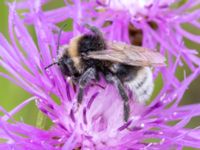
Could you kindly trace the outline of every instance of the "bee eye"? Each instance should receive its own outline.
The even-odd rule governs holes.
[[[74,77],[79,77],[80,76],[78,72],[76,72],[75,74],[74,72]]]

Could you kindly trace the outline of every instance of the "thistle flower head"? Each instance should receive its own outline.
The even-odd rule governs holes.
[[[200,148],[200,131],[198,127],[191,129],[185,127],[193,117],[200,115],[199,104],[180,106],[179,105],[183,95],[192,81],[200,75],[200,59],[196,56],[197,52],[186,47],[183,39],[187,38],[195,42],[199,43],[199,36],[195,35],[184,30],[181,26],[189,21],[193,26],[200,27],[198,22],[199,16],[199,10],[189,11],[200,2],[198,1],[188,1],[182,5],[176,8],[169,7],[175,1],[144,1],[139,2],[119,1],[115,0],[105,1],[75,1],[71,3],[66,2],[66,6],[52,10],[43,11],[41,6],[48,1],[43,1],[37,0],[33,2],[28,0],[20,3],[9,4],[9,28],[10,42],[0,33],[0,65],[6,69],[8,73],[0,73],[0,75],[10,80],[32,94],[34,96],[27,100],[11,111],[7,113],[2,107],[0,109],[5,115],[0,118],[0,137],[5,141],[0,144],[0,149],[64,149],[70,150],[79,148],[84,150],[91,149],[165,149],[181,149],[184,147],[189,147]],[[85,89],[83,102],[79,109],[76,108],[77,98],[76,100],[77,91],[70,83],[67,77],[64,77],[57,66],[52,67],[47,70],[43,69],[56,59],[57,34],[58,28],[55,24],[69,18],[73,18],[73,30],[68,32],[64,32],[61,37],[61,44],[68,43],[70,39],[78,34],[84,33],[85,30],[82,25],[86,23],[97,26],[103,32],[106,39],[122,41],[130,44],[135,42],[139,45],[155,49],[167,57],[168,67],[159,68],[155,68],[154,73],[154,79],[157,79],[158,74],[162,74],[163,82],[163,87],[153,101],[147,107],[130,99],[131,111],[129,122],[123,122],[123,105],[121,99],[113,85],[105,83],[103,77],[99,83],[93,83]],[[50,129],[46,130],[40,129],[15,120],[11,117],[29,102],[35,100],[38,109],[51,119],[53,124]],[[178,79],[175,75],[176,68],[183,65],[184,62],[192,71],[182,80]],[[37,43],[35,44],[31,36],[24,25],[33,25],[37,38]],[[23,18],[20,18],[16,11],[18,9],[28,9]],[[54,101],[53,97],[59,98],[60,103],[58,104]],[[174,126],[169,124],[174,121],[178,121]],[[139,44],[135,41],[139,37]],[[10,119],[12,123],[8,122]]]
[[[131,14],[128,14],[134,16],[139,14],[148,15],[149,9],[154,5],[156,5],[156,8],[162,8],[170,6],[170,4],[174,2],[174,0],[162,0],[158,1],[154,0],[144,0],[138,1],[134,0],[132,1],[126,0],[122,1],[118,0],[98,0],[97,2],[101,5],[107,6],[108,7],[114,10],[125,11]]]

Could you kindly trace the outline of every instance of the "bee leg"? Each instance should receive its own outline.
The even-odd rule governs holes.
[[[120,95],[121,96],[123,101],[124,117],[124,121],[126,121],[127,123],[130,113],[130,107],[128,101],[128,99],[129,101],[128,96],[122,83],[118,77],[114,75],[112,75],[111,73],[106,75],[106,80],[109,82],[114,83],[114,84],[118,90]]]
[[[91,80],[95,79],[96,73],[96,69],[94,68],[88,68],[82,75],[79,80],[78,82],[79,84],[79,89],[77,97],[78,102],[79,106],[82,102],[83,96],[83,92],[85,87]]]

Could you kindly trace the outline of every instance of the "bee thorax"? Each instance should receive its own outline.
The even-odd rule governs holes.
[[[127,88],[133,93],[134,97],[136,100],[137,101],[141,103],[145,103],[150,97],[153,91],[154,84],[153,81],[152,72],[150,68],[149,67],[146,67],[142,68],[142,69],[138,71],[137,75],[131,80],[124,83]]]

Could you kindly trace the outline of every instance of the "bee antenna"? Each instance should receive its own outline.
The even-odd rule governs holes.
[[[60,40],[61,34],[63,30],[67,25],[67,23],[66,23],[62,25],[59,31],[58,36],[57,47],[56,51],[57,50],[56,52],[58,56],[60,44]]]
[[[49,65],[44,68],[45,70],[51,67],[56,64],[58,64],[58,62],[53,62],[53,63]]]

